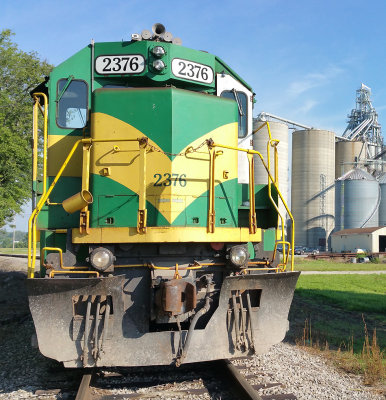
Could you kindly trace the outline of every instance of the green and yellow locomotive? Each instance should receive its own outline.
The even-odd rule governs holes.
[[[273,160],[264,160],[259,152],[252,147],[252,121],[253,95],[251,87],[217,56],[184,47],[159,23],[152,30],[132,35],[132,41],[91,44],[54,68],[49,77],[31,93],[34,103],[33,211],[29,221],[29,245],[28,284],[29,300],[40,350],[45,356],[61,361],[68,367],[115,366],[134,366],[190,363],[264,352],[284,338],[288,323],[287,317],[299,273],[293,271],[293,243],[285,242],[283,217],[279,213],[278,204],[283,199],[278,189],[277,151]],[[43,114],[43,164],[41,174],[38,165],[38,110]],[[254,162],[263,162],[267,171],[267,185],[254,185]],[[41,249],[40,270],[35,272],[36,247],[39,240]],[[278,142],[271,137],[266,146],[276,148]],[[278,243],[285,249],[281,259],[277,251]]]

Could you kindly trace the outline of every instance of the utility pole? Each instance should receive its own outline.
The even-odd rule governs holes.
[[[16,226],[17,225],[13,224],[9,226],[13,229],[13,233],[12,248],[13,252],[14,252],[15,246],[15,234]]]

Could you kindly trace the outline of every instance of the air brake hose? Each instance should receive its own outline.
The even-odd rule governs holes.
[[[187,354],[190,344],[194,329],[196,325],[199,318],[210,310],[210,290],[211,278],[207,277],[206,276],[207,282],[207,290],[205,300],[205,304],[195,315],[189,327],[189,328],[186,339],[183,349],[181,353],[176,359],[176,366],[179,367],[183,362]]]

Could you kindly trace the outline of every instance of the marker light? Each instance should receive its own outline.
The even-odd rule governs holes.
[[[157,57],[161,57],[165,55],[165,49],[161,46],[156,46],[152,49],[152,53]]]
[[[165,63],[161,60],[155,60],[152,65],[154,66],[152,67],[158,71],[162,71],[165,67]]]

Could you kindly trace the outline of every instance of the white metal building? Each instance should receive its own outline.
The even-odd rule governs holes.
[[[386,227],[370,227],[368,228],[361,228],[347,229],[335,232],[331,236],[331,252],[354,252],[358,249],[373,253],[384,252],[386,251]]]

